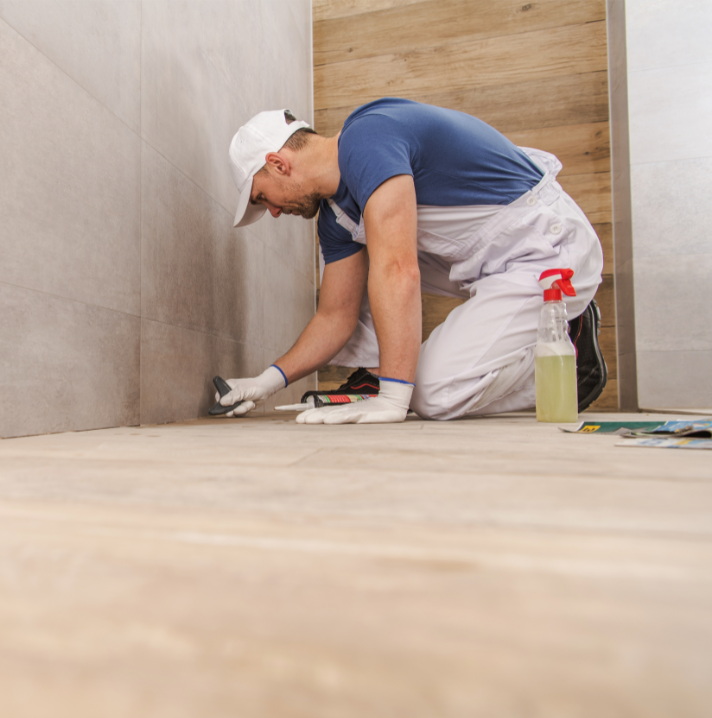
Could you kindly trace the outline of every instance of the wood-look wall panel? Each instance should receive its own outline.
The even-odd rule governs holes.
[[[563,166],[559,176],[605,172],[610,172],[610,150],[609,127],[608,122],[529,129],[503,133],[515,144],[522,147],[535,148],[549,152],[557,156]]]
[[[409,99],[464,112],[480,118],[502,132],[590,123],[608,122],[608,94],[607,71],[567,76],[452,92],[448,91],[427,95],[411,95]],[[356,109],[358,105],[322,109],[315,112],[315,127],[319,133],[329,136],[335,135],[342,127],[348,115]]]
[[[608,382],[601,395],[598,400],[593,403],[588,410],[590,412],[613,411],[618,410],[619,404],[617,379],[609,378]],[[583,419],[587,418],[584,415]]]
[[[374,11],[362,16],[358,23],[350,16],[320,20],[314,23],[314,66],[366,58],[381,55],[410,52],[414,47],[421,50],[453,43],[472,42],[482,39],[605,20],[605,0],[594,0],[573,3],[568,0],[545,0],[535,3],[524,3],[520,0],[430,0],[415,4]]]
[[[426,293],[422,293],[421,297],[423,309],[422,330],[423,341],[428,339],[433,330],[447,318],[451,311],[465,302],[465,298],[448,297]]]
[[[351,367],[344,367],[328,365],[318,370],[319,389],[323,391],[328,391],[337,389],[345,382],[347,377],[356,369]]]
[[[486,121],[519,145],[542,149],[557,155],[564,165],[559,180],[588,216],[601,241],[604,257],[603,281],[596,295],[602,314],[601,346],[609,368],[609,384],[593,408],[599,410],[618,408],[611,211],[607,49],[604,0],[541,0],[535,4],[505,0],[314,0],[315,129],[328,137],[340,131],[344,121],[356,107],[384,96],[397,96],[465,112]],[[424,339],[464,300],[423,294]],[[350,368],[328,367],[319,373],[321,387],[334,389],[345,380]]]
[[[458,110],[480,118],[502,132],[547,127],[603,122],[608,122],[608,83],[606,70],[539,79],[532,79],[495,86],[475,87],[460,91],[442,90],[434,94],[415,96],[410,98],[426,103]]]
[[[312,0],[312,15],[314,24],[320,21],[344,17],[350,17],[354,20],[358,20],[357,16],[363,16],[375,12],[392,8],[404,7],[421,3],[424,0]]]
[[[604,223],[598,223],[592,224],[600,240],[603,250],[604,262],[603,274],[613,274],[613,234],[611,221]]]
[[[615,328],[615,306],[614,283],[614,278],[612,274],[603,275],[603,280],[598,289],[595,298],[600,310],[602,327],[610,327]],[[572,281],[575,287],[575,277]]]
[[[578,175],[571,175],[560,177],[560,183],[577,203],[585,213],[592,224],[602,223],[611,221],[612,202],[611,191],[611,172]]]
[[[607,66],[606,26],[605,21],[555,28],[481,40],[454,43],[438,47],[314,67],[315,109],[361,104],[387,96],[411,97],[414,93],[430,94],[442,91],[444,83],[452,91],[461,91],[473,88],[605,70]]]

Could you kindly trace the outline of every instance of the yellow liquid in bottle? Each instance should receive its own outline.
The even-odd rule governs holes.
[[[536,419],[541,422],[572,423],[578,421],[577,398],[577,381],[575,355],[550,355],[535,357]]]

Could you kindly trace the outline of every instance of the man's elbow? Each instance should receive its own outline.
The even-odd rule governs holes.
[[[373,266],[371,269],[371,276],[376,276],[380,275],[384,280],[392,284],[396,284],[405,286],[412,285],[420,286],[420,270],[417,261],[413,261],[409,259],[394,258],[390,261],[384,263],[379,271],[374,272]]]

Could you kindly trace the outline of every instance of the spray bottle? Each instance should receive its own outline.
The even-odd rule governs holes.
[[[544,290],[544,305],[541,310],[535,354],[536,410],[538,421],[562,423],[574,422],[578,420],[577,395],[576,351],[568,335],[568,327],[566,306],[562,299],[562,292],[568,296],[577,296],[570,280],[574,273],[571,269],[551,269],[542,273],[539,279],[539,284]]]

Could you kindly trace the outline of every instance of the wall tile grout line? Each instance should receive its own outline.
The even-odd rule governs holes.
[[[681,162],[692,162],[700,160],[705,160],[712,159],[712,155],[708,155],[699,155],[688,157],[682,157],[663,160],[657,160],[646,162],[631,162],[629,167],[645,167]]]
[[[141,314],[134,314],[98,304],[93,303],[59,294],[48,292],[38,289],[0,280],[0,285],[35,293],[45,296],[51,297],[65,301],[99,309],[101,310],[139,319],[141,319]]]
[[[628,78],[636,74],[641,73],[653,72],[670,69],[675,69],[689,67],[695,67],[701,65],[712,65],[712,57],[708,59],[685,63],[674,63],[644,68],[628,69]]]
[[[135,135],[140,138],[140,134],[125,121],[73,77],[40,49],[29,39],[4,19],[0,17],[0,21],[31,46],[44,58],[56,68],[75,85],[83,91],[86,95],[90,97]]]
[[[144,149],[142,134],[143,90],[142,82],[143,76],[143,10],[144,0],[140,1],[139,36],[139,136],[141,143],[140,147],[139,178],[139,303],[141,318],[139,330],[139,367],[138,380],[139,384],[138,391],[138,424],[142,424],[142,410],[143,364],[143,272],[143,185]]]
[[[239,344],[247,347],[252,346],[258,346],[264,348],[268,348],[259,342],[247,342],[240,340],[234,339],[228,336],[210,331],[206,331],[189,327],[179,324],[172,323],[148,317],[140,317],[141,320],[173,328],[219,339],[228,341],[235,344]]]
[[[140,108],[139,117],[139,127],[138,131],[130,126],[126,121],[121,118],[54,61],[43,52],[30,40],[1,17],[0,21],[32,47],[83,92],[90,97],[122,124],[141,142],[147,145],[181,174],[206,196],[232,217],[231,211],[219,200],[187,174],[173,161],[167,157],[142,135],[142,88],[141,84],[143,67],[142,48],[141,43],[139,87]],[[143,23],[141,19],[141,33],[143,36]],[[140,7],[143,9],[143,2]]]
[[[29,292],[71,303],[77,304],[128,317],[141,321],[145,320],[159,324],[220,339],[224,339],[233,343],[248,346],[252,345],[263,346],[259,343],[247,343],[241,340],[235,339],[225,335],[209,331],[205,331],[148,317],[141,314],[133,314],[62,295],[46,292],[33,288],[2,281],[0,281],[0,286],[4,286]]]
[[[95,101],[128,129],[141,142],[147,145],[213,202],[231,217],[231,212],[220,201],[188,175],[178,166],[161,152],[142,136],[142,108],[139,115],[139,128],[138,132],[119,117],[109,108],[81,84],[58,65],[26,37],[1,17],[0,21],[36,50],[43,57],[54,66],[74,84]],[[141,77],[143,69],[142,46],[141,42],[139,89],[139,100],[142,104],[142,96]],[[143,22],[141,18],[141,35],[143,35]],[[260,238],[253,234],[255,238],[262,242]],[[139,238],[142,232],[139,228]],[[140,6],[143,10],[143,1]],[[141,159],[141,168],[144,163]],[[52,295],[61,297],[63,295]],[[92,305],[100,307],[103,305]],[[139,190],[141,185],[139,180]]]
[[[30,45],[44,58],[54,66],[74,84],[95,101],[128,129],[141,142],[148,146],[206,196],[231,217],[231,212],[216,198],[209,192],[202,187],[171,160],[164,155],[141,135],[141,112],[139,116],[139,129],[138,133],[63,69],[26,37],[3,19],[0,17],[0,21]],[[113,311],[121,311],[101,306],[59,295],[55,295],[39,290],[33,290],[40,293],[58,297]],[[142,103],[141,75],[143,70],[142,46],[141,42],[139,89],[139,98]],[[27,288],[20,285],[14,285],[4,282],[0,282],[9,286],[16,286],[20,288]],[[141,227],[139,227],[139,247],[141,250]],[[260,238],[252,233],[253,237],[264,244]],[[141,18],[141,34],[143,34],[143,23]],[[143,167],[143,155],[139,166]],[[141,180],[139,180],[139,193],[141,188]],[[134,316],[142,315],[133,315],[126,312],[119,312]],[[141,206],[141,198],[139,194],[139,206]],[[143,9],[143,2],[140,7]]]
[[[140,137],[142,143],[144,143],[180,174],[206,197],[214,203],[217,207],[228,215],[228,220],[232,226],[234,214],[228,209],[218,200],[196,182],[189,176],[185,172],[146,140]],[[267,248],[271,248],[266,242],[257,235],[248,227],[242,228],[242,230],[250,234],[252,238],[258,241]],[[301,275],[305,277],[311,281],[311,278],[304,274],[299,270],[295,270]]]
[[[712,354],[712,348],[708,349],[681,348],[671,348],[667,349],[663,348],[647,349],[638,349],[638,354],[645,353],[685,353],[683,354],[692,353]]]

